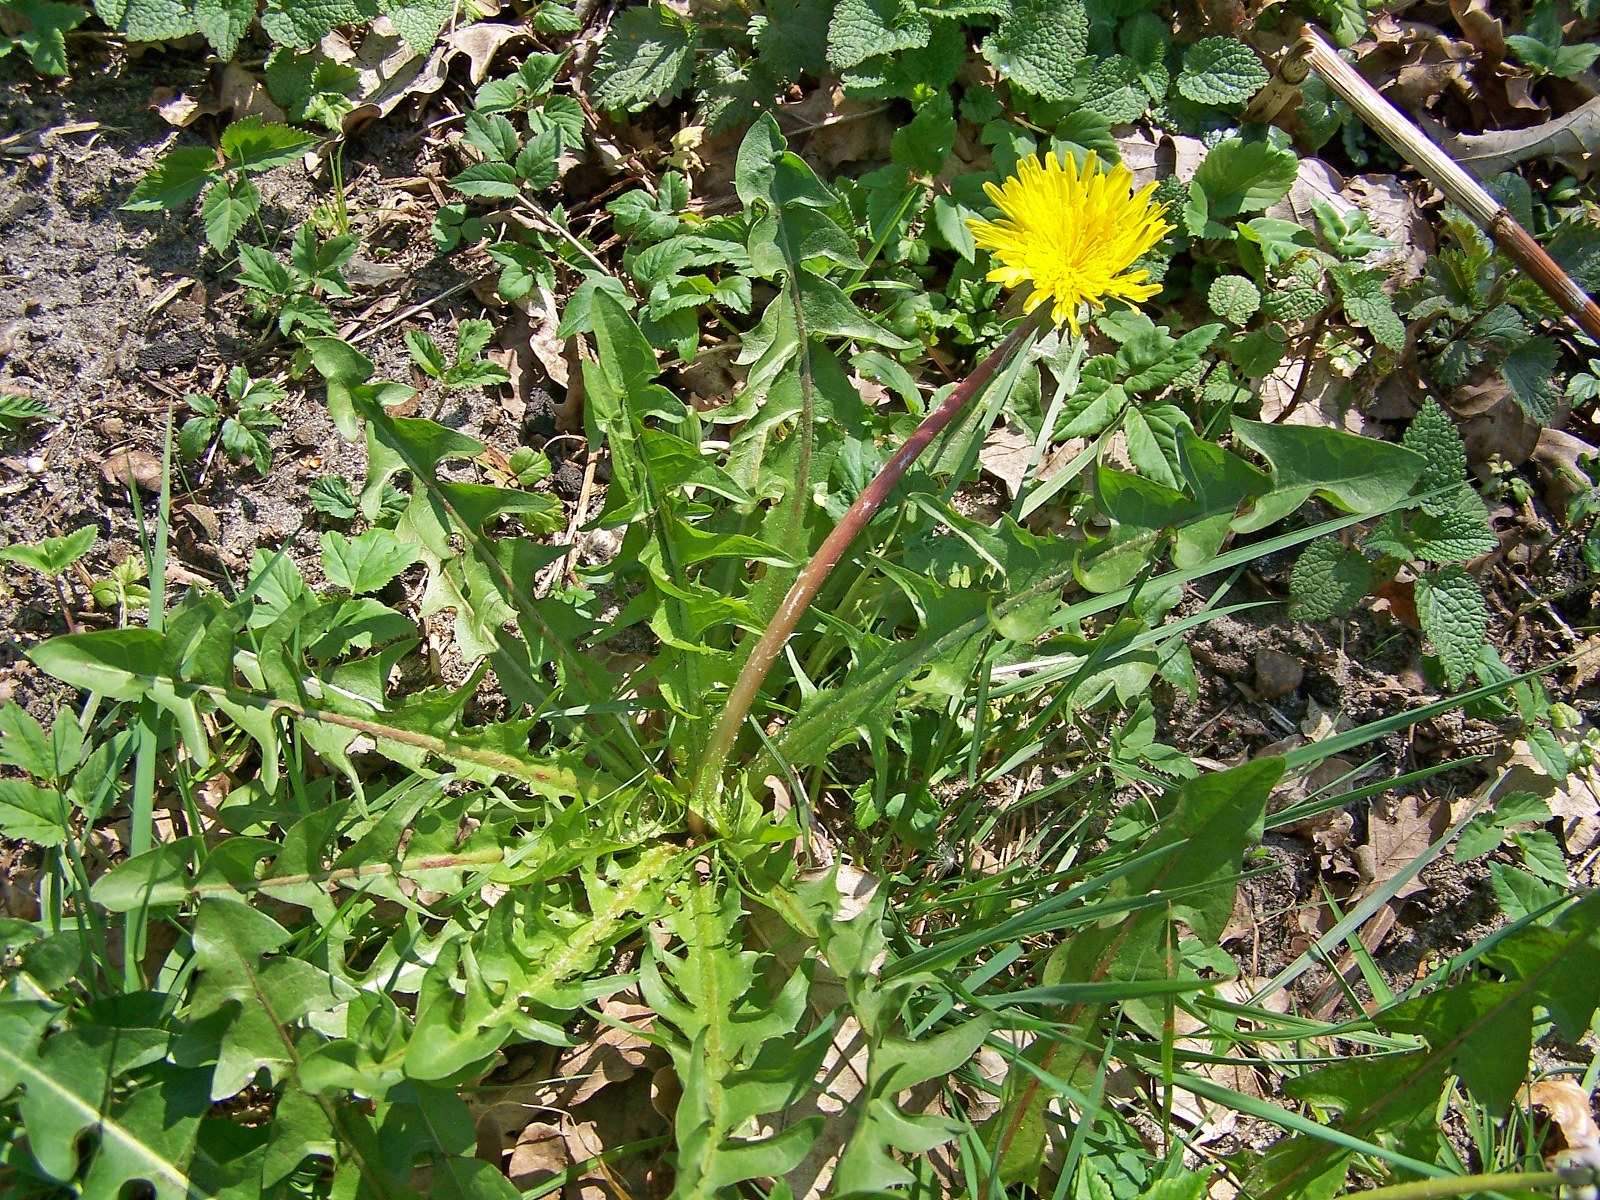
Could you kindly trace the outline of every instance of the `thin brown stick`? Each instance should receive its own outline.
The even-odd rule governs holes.
[[[862,492],[801,571],[750,654],[723,707],[697,766],[692,803],[699,817],[704,818],[721,785],[723,771],[743,723],[767,675],[802,616],[845,551],[895,487],[907,469],[1042,325],[1050,307],[1041,304],[1032,317],[1021,322],[923,421]]]
[[[1537,282],[1585,334],[1600,341],[1600,306],[1565,272],[1503,206],[1484,187],[1383,96],[1345,60],[1314,26],[1303,25],[1301,36],[1279,64],[1277,81],[1267,89],[1271,101],[1256,111],[1273,112],[1282,107],[1285,86],[1299,83],[1309,67],[1371,128],[1454,203],[1490,234],[1498,246]]]

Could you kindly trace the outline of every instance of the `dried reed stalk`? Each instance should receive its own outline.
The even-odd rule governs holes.
[[[1490,234],[1498,246],[1538,283],[1586,335],[1600,342],[1600,307],[1549,255],[1498,200],[1363,78],[1313,26],[1305,25],[1297,41],[1281,59],[1275,78],[1252,105],[1252,117],[1270,121],[1312,70],[1369,126],[1447,197]]]

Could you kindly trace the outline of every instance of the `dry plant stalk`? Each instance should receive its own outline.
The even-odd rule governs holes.
[[[1560,267],[1496,198],[1383,96],[1345,60],[1317,29],[1308,24],[1303,26],[1300,38],[1281,59],[1275,78],[1258,99],[1252,115],[1266,121],[1276,114],[1310,71],[1314,70],[1334,93],[1443,194],[1489,233],[1499,247],[1532,277],[1586,335],[1600,342],[1600,306]]]

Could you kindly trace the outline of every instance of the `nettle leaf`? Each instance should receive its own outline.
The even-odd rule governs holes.
[[[497,162],[485,162],[468,167],[449,181],[451,187],[465,195],[482,198],[511,199],[519,195],[521,189],[516,169],[511,163]]]
[[[828,26],[827,57],[833,68],[844,71],[874,57],[928,46],[932,31],[931,25],[921,6],[912,0],[839,0]]]
[[[1487,511],[1481,499],[1465,484],[1453,495],[1454,505],[1436,513],[1420,512],[1407,525],[1407,541],[1414,556],[1421,561],[1435,563],[1455,563],[1466,562],[1492,552],[1499,547],[1499,541],[1489,525]]]
[[[676,96],[689,84],[693,76],[694,54],[699,42],[698,26],[657,3],[624,11],[607,36],[588,79],[597,103],[606,110],[638,112],[663,96]]]
[[[318,138],[284,125],[268,123],[259,117],[251,117],[231,123],[220,136],[219,143],[229,168],[254,173],[293,163],[299,159],[317,143]]]
[[[1244,104],[1269,81],[1270,75],[1253,50],[1243,42],[1231,37],[1208,37],[1190,46],[1184,56],[1183,68],[1176,82],[1177,91],[1187,99],[1202,105]]]
[[[1250,279],[1242,275],[1224,274],[1214,280],[1208,292],[1208,304],[1213,313],[1235,326],[1243,326],[1261,306],[1261,292]]]
[[[1142,117],[1152,99],[1145,86],[1140,67],[1131,58],[1121,55],[1098,59],[1080,82],[1081,90],[1080,102],[1083,108],[1102,116],[1114,124],[1130,122]]]
[[[56,789],[41,787],[25,780],[0,779],[0,832],[9,838],[43,847],[63,845],[70,830],[68,806]]]
[[[1377,581],[1373,567],[1359,549],[1345,545],[1336,535],[1315,540],[1302,551],[1291,574],[1290,591],[1293,615],[1303,620],[1324,620],[1347,612],[1372,590]]]
[[[996,32],[983,40],[983,56],[1013,84],[1048,101],[1063,101],[1073,98],[1078,62],[1087,53],[1088,17],[1083,0],[1014,0],[1010,17],[1003,17]]]
[[[1368,329],[1382,346],[1398,352],[1404,348],[1407,328],[1394,311],[1393,300],[1385,290],[1386,273],[1376,269],[1355,271],[1340,263],[1328,268],[1328,275],[1338,288],[1346,315],[1354,325]]]
[[[208,147],[179,147],[168,152],[149,173],[142,178],[129,199],[120,207],[127,211],[151,211],[176,208],[194,199],[207,184],[216,177],[218,166],[216,153]]]
[[[68,74],[65,34],[80,25],[89,15],[87,9],[71,4],[54,3],[50,0],[8,0],[6,7],[25,21],[28,27],[15,33],[16,43],[29,57],[35,69],[42,74],[60,76]],[[4,55],[4,48],[0,46],[0,56]]]
[[[420,552],[414,544],[404,542],[393,533],[380,528],[370,530],[353,539],[331,531],[322,536],[322,560],[325,573],[330,583],[355,595],[379,591],[403,570],[420,560]]]
[[[283,45],[310,48],[335,27],[370,20],[382,11],[375,0],[299,0],[287,3],[283,0],[268,0],[260,16],[262,26],[273,40]]]
[[[1424,632],[1433,644],[1452,687],[1460,687],[1472,673],[1480,651],[1486,642],[1489,616],[1478,581],[1461,566],[1446,566],[1419,576],[1416,586],[1417,612]]]
[[[209,244],[219,253],[226,250],[259,209],[261,195],[249,177],[242,176],[232,179],[223,179],[208,190],[201,206],[201,213]]]
[[[1500,365],[1500,372],[1518,403],[1529,416],[1542,425],[1550,423],[1560,394],[1554,376],[1560,354],[1559,347],[1548,338],[1538,337],[1526,341],[1509,355]]]
[[[1430,498],[1426,494],[1441,489],[1452,489],[1466,478],[1467,458],[1463,441],[1453,421],[1430,395],[1402,437],[1402,444],[1422,456],[1425,465],[1415,491],[1424,498],[1419,503],[1425,512],[1438,514],[1455,508],[1454,490]]]

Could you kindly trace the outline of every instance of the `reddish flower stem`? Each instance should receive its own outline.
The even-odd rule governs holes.
[[[1042,303],[1030,318],[1023,321],[924,420],[870,482],[799,574],[747,659],[705,746],[695,779],[692,809],[704,818],[721,785],[723,772],[739,731],[765,679],[802,616],[850,544],[870,520],[911,465],[1045,321],[1051,306]]]

